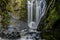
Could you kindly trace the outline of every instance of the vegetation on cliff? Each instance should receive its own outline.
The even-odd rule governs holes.
[[[42,38],[46,39],[47,40],[59,40],[60,36],[60,31],[59,33],[60,29],[60,11],[59,13],[60,9],[60,1],[59,0],[55,0],[55,3],[53,4],[54,6],[51,5],[47,13],[39,25],[38,29],[39,29],[43,32],[41,33],[42,35],[41,34]]]

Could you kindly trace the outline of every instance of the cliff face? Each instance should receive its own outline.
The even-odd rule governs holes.
[[[60,31],[59,33],[60,29],[60,11],[59,13],[60,9],[60,1],[59,0],[55,0],[54,2],[53,0],[53,5],[51,5],[47,13],[43,18],[41,22],[38,27],[38,29],[42,31],[42,33],[41,34],[43,35],[41,35],[43,39],[44,38],[47,40],[58,40],[60,37]]]

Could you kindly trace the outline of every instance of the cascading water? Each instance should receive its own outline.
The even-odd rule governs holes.
[[[28,0],[28,26],[33,29],[37,29],[37,27],[42,17],[44,16],[46,8],[46,1],[44,0]]]

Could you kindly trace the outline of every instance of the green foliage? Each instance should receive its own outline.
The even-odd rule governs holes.
[[[1,22],[4,28],[7,28],[7,26],[9,23],[8,19],[9,21],[9,19],[6,7],[8,3],[8,0],[0,0],[0,8],[1,12],[0,10],[0,15],[3,16],[3,20]]]
[[[21,6],[20,12],[21,10],[21,16],[20,14],[21,19],[19,20],[23,20],[26,21],[27,19],[27,7],[26,9],[27,5],[26,2],[27,4],[27,0],[22,0],[24,1],[20,1],[22,2],[20,8]]]
[[[5,13],[2,13],[3,18],[2,22],[4,30],[5,29],[7,29],[7,27],[9,24],[9,16],[7,12],[3,12]]]
[[[54,9],[50,9],[50,12],[48,17],[45,21],[46,25],[45,29],[47,29],[51,27],[52,27],[52,26],[56,21],[57,19],[58,21],[59,17],[57,13],[55,7]],[[47,21],[48,21],[48,22],[47,23]]]
[[[58,40],[60,37],[60,31],[59,33],[60,29],[60,11],[59,13],[60,9],[60,2],[57,0],[55,0],[55,3],[53,7],[50,7],[46,15],[40,24],[40,27],[42,27],[42,30],[41,29],[42,33],[41,34],[42,38],[46,39],[47,40]],[[42,26],[42,25],[43,25],[44,26]]]

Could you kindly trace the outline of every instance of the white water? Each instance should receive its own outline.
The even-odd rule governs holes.
[[[37,29],[37,27],[39,23],[40,22],[42,17],[44,16],[46,8],[46,1],[44,0],[28,0],[28,26],[32,29]]]

